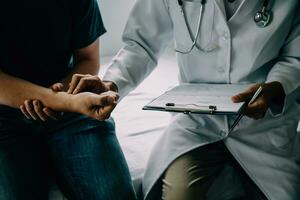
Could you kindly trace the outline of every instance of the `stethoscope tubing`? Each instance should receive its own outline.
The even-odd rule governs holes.
[[[199,50],[203,52],[210,52],[214,50],[215,48],[208,49],[200,47],[201,46],[197,44],[197,42],[200,32],[200,28],[202,23],[203,12],[206,2],[206,0],[197,1],[189,0],[184,0],[184,1],[196,3],[201,3],[199,13],[198,24],[197,26],[195,38],[193,38],[192,31],[188,26],[188,25],[185,12],[183,6],[183,0],[178,0],[178,5],[180,6],[183,16],[186,27],[189,33],[190,38],[193,43],[189,50],[185,51],[180,51],[182,50],[175,49],[175,52],[183,54],[189,54],[194,48],[195,47]],[[262,8],[262,10],[257,12],[258,13],[263,14],[267,14],[270,19],[270,14],[267,10],[267,8],[269,4],[269,0],[264,0]],[[266,25],[261,26],[257,25],[262,28],[266,27],[269,23],[269,21],[264,24]]]
[[[201,24],[203,12],[203,5],[201,1],[201,4],[199,14],[198,23],[195,37],[193,40],[192,35],[191,31],[190,31],[188,26],[186,17],[184,9],[182,7],[182,11],[186,27],[188,30],[190,37],[190,38],[193,43],[189,50],[185,51],[181,51],[177,49],[174,50],[177,52],[183,54],[187,54],[191,52],[195,46],[200,49],[201,50],[203,49],[201,48],[197,46],[196,46],[197,40],[199,36]]]

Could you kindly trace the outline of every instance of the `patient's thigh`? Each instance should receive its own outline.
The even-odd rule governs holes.
[[[2,126],[2,131],[0,127],[0,199],[3,200],[21,200],[44,199],[48,199],[48,187],[46,169],[46,155],[43,155],[44,150],[41,150],[41,145],[37,139],[23,132],[13,133],[12,132],[8,133],[8,129],[4,130]]]
[[[99,121],[79,115],[71,115],[62,122],[58,128],[53,129],[54,131],[49,134],[48,142],[58,184],[61,190],[68,199],[77,200],[101,199],[116,200],[134,200],[135,196],[128,168],[124,157],[116,136],[113,120]]]

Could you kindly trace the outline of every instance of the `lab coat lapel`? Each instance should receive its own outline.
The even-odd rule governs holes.
[[[224,4],[224,0],[216,0],[214,1],[218,9],[219,9],[220,13],[222,13],[222,17],[224,21],[228,21],[226,19],[226,12]]]
[[[253,18],[252,14],[256,12],[253,10],[258,9],[256,8],[260,6],[258,5],[262,3],[262,1],[260,0],[243,0],[241,4],[238,8],[234,14],[228,21],[228,23],[231,23],[233,21],[239,21],[239,22],[244,20],[246,18],[244,17],[249,17],[249,16]]]
[[[261,1],[259,0],[243,0],[241,4],[238,8],[234,14],[228,21],[228,23],[229,23],[234,20],[241,20],[245,18],[243,17],[249,16],[249,14],[253,13],[253,9],[257,8]],[[223,19],[227,22],[226,12],[224,4],[224,0],[215,0],[215,3],[219,10],[221,11]]]

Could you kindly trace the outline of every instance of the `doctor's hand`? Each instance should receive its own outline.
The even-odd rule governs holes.
[[[96,94],[88,92],[85,92],[74,95],[71,96],[72,100],[70,101],[71,103],[71,111],[73,112],[77,112],[98,120],[102,121],[109,118],[111,113],[117,104],[118,96],[117,92],[109,91],[100,94]]]
[[[116,85],[112,82],[106,81],[102,81],[97,75],[81,74],[74,74],[72,77],[72,79],[69,85],[69,88],[67,92],[70,94],[77,94],[81,92],[87,91],[92,92],[98,94],[111,90],[111,91],[118,92],[118,89]]]
[[[282,108],[284,103],[285,95],[285,93],[281,83],[277,82],[272,82],[268,83],[256,84],[250,87],[245,91],[231,97],[232,101],[236,103],[238,102],[249,101],[260,86],[262,86],[262,91],[255,101],[249,105],[248,106],[245,111],[244,114],[249,117],[255,119],[260,119],[264,117],[266,112],[270,107],[272,105],[276,105],[281,107]]]
[[[38,120],[42,121],[46,121],[50,119],[57,120],[63,115],[61,114],[63,113],[54,111],[51,109],[43,106],[42,102],[38,100],[25,100],[23,104],[20,107],[20,109],[24,116],[28,119]],[[53,90],[51,91],[57,92],[62,91],[64,87],[62,83],[56,83],[49,87]]]

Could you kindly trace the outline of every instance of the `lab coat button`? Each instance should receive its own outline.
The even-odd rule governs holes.
[[[229,37],[229,34],[226,32],[224,32],[222,36],[222,38],[225,42]]]
[[[228,135],[227,134],[225,130],[221,130],[220,132],[220,136],[224,137]]]

